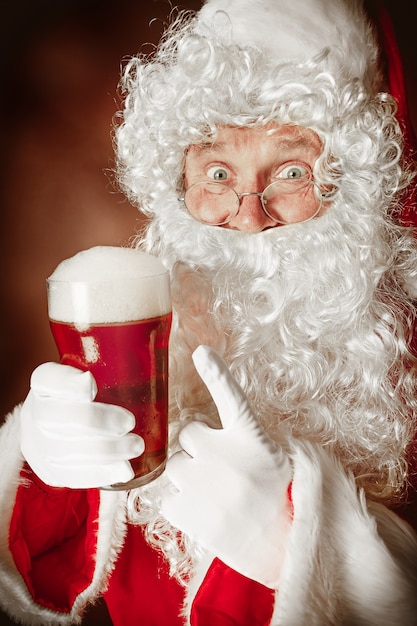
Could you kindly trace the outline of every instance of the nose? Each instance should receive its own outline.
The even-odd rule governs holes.
[[[275,222],[264,212],[260,196],[256,194],[244,194],[240,199],[240,204],[238,213],[225,226],[228,228],[252,234],[255,234],[267,229],[277,226],[277,223]]]

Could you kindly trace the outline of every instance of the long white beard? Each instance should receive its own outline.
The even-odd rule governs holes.
[[[328,214],[312,222],[266,231],[256,235],[247,235],[219,228],[202,226],[187,216],[165,209],[149,231],[148,248],[160,255],[172,269],[175,319],[171,342],[171,395],[173,416],[189,417],[196,411],[215,414],[208,394],[194,371],[190,355],[200,343],[211,345],[222,354],[249,398],[255,413],[271,436],[280,440],[289,435],[306,438],[337,448],[341,460],[356,476],[384,474],[401,464],[409,434],[403,400],[394,391],[393,372],[398,371],[398,345],[403,344],[401,303],[392,305],[392,297],[386,297],[383,284],[391,263],[385,227],[377,212],[357,219],[338,199]]]
[[[172,291],[175,316],[171,339],[170,388],[172,429],[171,448],[176,449],[178,432],[184,422],[201,413],[213,418],[216,412],[207,391],[194,370],[190,354],[200,343],[211,345],[221,353],[248,396],[255,413],[271,437],[285,446],[286,438],[294,436],[317,442],[335,452],[347,471],[351,471],[370,496],[392,503],[403,487],[407,447],[412,439],[417,411],[414,375],[407,373],[408,352],[402,327],[409,304],[397,288],[398,303],[393,297],[392,286],[413,279],[413,271],[404,264],[402,277],[396,277],[391,269],[393,254],[382,219],[375,215],[361,220],[345,219],[346,211],[336,202],[331,213],[311,222],[292,227],[278,228],[253,236],[200,225],[166,208],[148,231],[146,247],[163,258],[172,271]],[[173,572],[178,578],[187,580],[193,561],[200,558],[201,548],[184,537],[178,544],[178,534],[159,513],[159,503],[166,479],[163,475],[159,480],[129,495],[129,513],[131,522],[145,524],[149,543],[163,550]],[[415,266],[415,252],[408,236],[404,234],[403,249],[408,247],[409,267]]]

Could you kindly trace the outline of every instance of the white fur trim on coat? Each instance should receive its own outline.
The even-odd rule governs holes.
[[[396,626],[417,624],[417,538],[409,526],[384,506],[366,502],[363,492],[357,490],[353,477],[348,477],[337,461],[318,446],[296,445],[293,458],[294,466],[293,495],[294,519],[281,576],[272,625],[277,626],[352,626],[366,624],[370,626]]]
[[[23,463],[23,458],[20,451],[20,407],[17,407],[8,417],[0,432],[0,475],[1,479],[0,496],[0,604],[3,610],[16,620],[28,626],[47,626],[77,624],[81,623],[83,609],[103,592],[108,578],[122,546],[126,530],[125,513],[125,492],[102,491],[100,497],[99,524],[95,571],[91,584],[78,596],[70,613],[63,614],[42,607],[34,602],[14,562],[8,543],[9,530]]]
[[[330,456],[319,446],[295,442],[292,460],[294,467],[293,491],[294,517],[279,583],[271,626],[395,626],[415,626],[417,622],[417,537],[409,525],[382,505],[366,502],[363,492],[358,490],[353,477],[348,477],[336,459]],[[186,601],[188,626],[193,601],[210,563],[211,556],[197,568],[196,579],[188,589]]]

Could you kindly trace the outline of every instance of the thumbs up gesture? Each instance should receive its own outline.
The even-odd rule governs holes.
[[[288,490],[292,474],[290,463],[283,450],[270,439],[256,419],[242,390],[231,375],[225,363],[215,351],[205,346],[200,346],[193,354],[195,367],[211,394],[218,410],[223,428],[214,429],[201,422],[191,422],[180,433],[181,451],[173,455],[168,462],[166,472],[174,487],[165,493],[162,502],[162,513],[173,525],[198,542],[234,570],[271,588],[277,587],[287,537],[291,524],[291,504],[288,498]]]

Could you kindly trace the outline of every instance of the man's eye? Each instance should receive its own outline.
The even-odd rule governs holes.
[[[218,167],[211,167],[207,172],[207,176],[213,180],[215,181],[222,182],[228,179],[229,177],[229,173],[225,168],[216,166]]]
[[[291,164],[286,166],[281,170],[277,173],[277,178],[293,179],[306,178],[311,178],[311,172],[309,168],[301,164]]]

